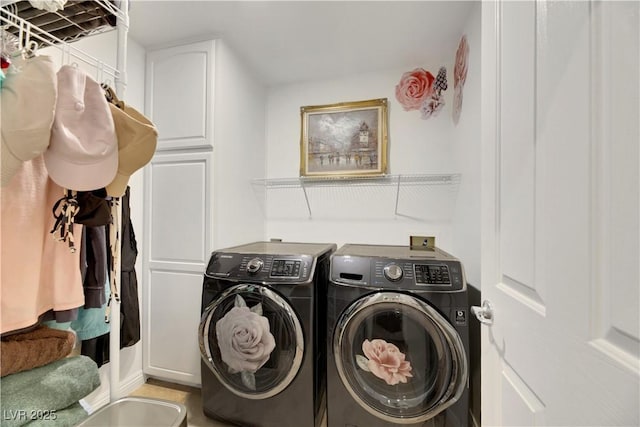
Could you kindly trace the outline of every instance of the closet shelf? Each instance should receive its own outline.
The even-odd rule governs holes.
[[[268,188],[319,186],[342,186],[346,185],[353,186],[363,185],[368,186],[401,185],[407,184],[430,185],[454,185],[459,183],[461,178],[461,174],[405,174],[389,175],[336,178],[301,177],[281,178],[270,178],[256,179],[252,180],[252,184],[263,185]]]
[[[274,211],[290,216],[295,212],[301,213],[296,207],[302,199],[308,218],[321,217],[326,214],[331,217],[341,216],[365,218],[375,215],[379,217],[398,216],[427,219],[448,220],[452,213],[461,176],[460,174],[395,174],[390,175],[336,178],[298,177],[253,179],[252,184],[255,190],[263,189],[265,204],[265,213],[269,218]],[[375,209],[366,208],[372,201],[376,203]]]

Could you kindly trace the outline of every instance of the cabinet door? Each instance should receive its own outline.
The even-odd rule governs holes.
[[[211,147],[213,143],[213,123],[214,59],[215,41],[206,41],[192,44],[152,51],[147,54],[146,73],[145,109],[147,114],[159,130],[158,150],[173,150]]]
[[[188,153],[167,152],[156,154],[145,174],[145,204],[146,232],[144,264],[144,334],[144,372],[148,375],[195,385],[200,384],[200,367],[197,332],[199,323],[203,275],[212,238],[211,211],[212,190],[211,185],[212,152]]]

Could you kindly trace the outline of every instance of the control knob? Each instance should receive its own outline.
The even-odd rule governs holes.
[[[246,271],[250,274],[254,274],[261,270],[262,266],[263,268],[264,262],[259,258],[254,258],[249,261],[248,260]]]
[[[394,263],[393,263],[386,265],[383,270],[383,273],[386,279],[390,281],[395,282],[399,280],[403,277],[403,272],[402,268],[398,265]]]

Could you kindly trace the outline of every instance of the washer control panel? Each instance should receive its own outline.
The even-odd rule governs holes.
[[[303,283],[311,279],[315,266],[315,259],[308,255],[281,255],[259,254],[215,253],[211,258],[205,274],[211,277],[232,280],[249,280],[258,282]]]

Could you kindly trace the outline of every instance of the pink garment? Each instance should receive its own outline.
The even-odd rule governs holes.
[[[54,223],[52,208],[54,204],[63,194],[63,189],[49,178],[42,155],[32,160],[25,162],[7,186],[2,188],[0,251],[0,299],[1,315],[0,328],[2,333],[31,326],[37,322],[40,315],[52,309],[56,311],[67,310],[84,306],[84,298],[79,263],[79,250],[71,254],[67,243],[55,241],[50,233]],[[77,223],[74,227],[74,235],[79,243],[83,227]]]

